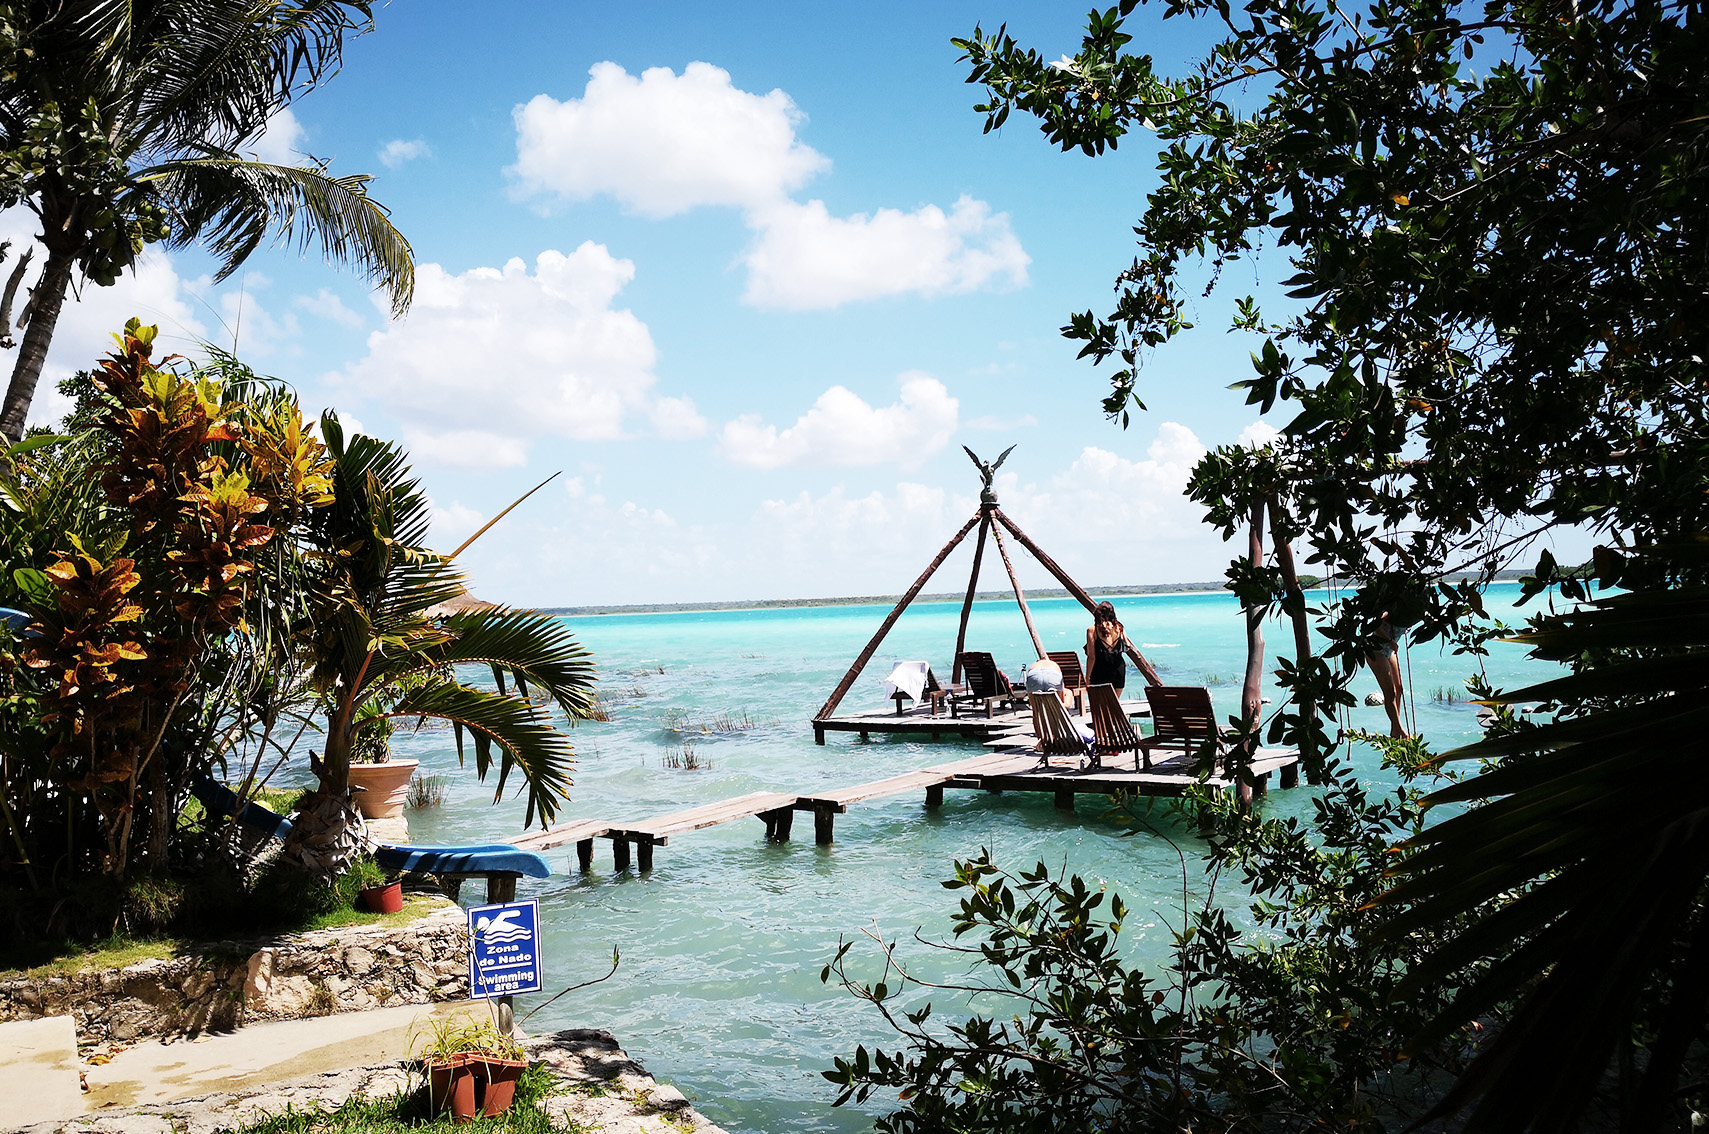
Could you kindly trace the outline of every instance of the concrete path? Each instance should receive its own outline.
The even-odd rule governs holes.
[[[85,1105],[80,1085],[75,1025],[70,1015],[0,1023],[0,1100],[4,1100],[4,1109],[0,1113],[0,1128],[7,1129],[82,1115]]]
[[[214,1134],[241,1129],[284,1111],[334,1110],[352,1097],[378,1101],[406,1095],[400,1117],[410,1118],[421,1104],[421,1076],[395,1062],[315,1072],[288,1081],[247,1085],[241,1089],[184,1100],[128,1106],[111,1106],[72,1118],[46,1121],[28,1128],[28,1134]],[[526,1041],[530,1055],[559,1080],[559,1088],[543,1101],[542,1109],[554,1132],[578,1131],[587,1134],[725,1134],[692,1107],[680,1090],[656,1082],[620,1048],[614,1037],[601,1030],[571,1029]],[[8,1129],[5,1110],[0,1110],[0,1130]],[[245,1037],[261,1028],[245,1029]]]
[[[485,1005],[456,1002],[431,1005],[410,1005],[370,1011],[341,1013],[310,1019],[253,1024],[234,1032],[168,1044],[144,1043],[118,1053],[107,1064],[85,1068],[88,1091],[83,1100],[87,1110],[170,1101],[244,1089],[325,1072],[407,1058],[413,1027],[418,1042],[431,1020],[455,1015],[488,1014]]]

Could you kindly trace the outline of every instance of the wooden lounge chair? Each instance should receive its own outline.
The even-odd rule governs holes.
[[[1113,685],[1100,684],[1088,687],[1090,711],[1095,736],[1094,745],[1094,765],[1101,765],[1101,757],[1130,753],[1134,755],[1136,770],[1150,769],[1150,757],[1143,741],[1123,707]]]
[[[958,699],[983,704],[987,718],[994,715],[993,706],[999,703],[1024,703],[1025,693],[1014,688],[1007,677],[997,666],[990,652],[965,651],[959,656],[968,692]]]
[[[1074,651],[1052,651],[1047,654],[1048,658],[1059,666],[1063,676],[1063,689],[1073,696],[1076,712],[1083,712],[1086,680],[1082,667],[1082,655]]]
[[[1176,687],[1152,686],[1147,688],[1146,695],[1152,711],[1154,734],[1140,740],[1142,757],[1147,767],[1151,751],[1157,748],[1179,748],[1187,757],[1196,754],[1208,740],[1214,743],[1216,755],[1221,755],[1224,747],[1224,734],[1218,725],[1208,689],[1203,687]]]
[[[1083,756],[1088,754],[1087,745],[1056,692],[1028,694],[1037,744],[1035,750],[1039,756],[1040,767],[1046,766],[1052,755]]]

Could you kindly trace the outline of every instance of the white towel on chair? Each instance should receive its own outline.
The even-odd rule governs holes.
[[[885,681],[885,696],[892,697],[901,694],[913,700],[919,700],[925,687],[929,664],[924,661],[905,661],[897,663]]]

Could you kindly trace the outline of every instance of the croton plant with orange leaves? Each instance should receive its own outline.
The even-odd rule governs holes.
[[[258,561],[282,529],[331,498],[325,449],[303,423],[293,398],[275,396],[250,405],[209,377],[188,370],[176,356],[154,361],[155,328],[132,320],[92,376],[105,405],[94,420],[103,445],[99,485],[116,523],[95,546],[71,532],[40,572],[21,572],[36,616],[19,656],[24,667],[46,677],[41,716],[52,779],[67,802],[67,825],[106,875],[122,879],[144,833],[141,858],[161,858],[194,768],[177,741],[206,695],[208,647],[261,616],[252,600]],[[13,817],[14,853],[30,859]]]

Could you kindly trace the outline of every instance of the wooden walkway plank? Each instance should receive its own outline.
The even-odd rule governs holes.
[[[905,793],[945,782],[957,776],[1005,764],[1010,758],[1007,752],[983,755],[898,775],[882,780],[837,789],[817,795],[799,797],[798,809],[811,810],[830,805],[840,812],[846,811],[848,804]]]
[[[611,825],[610,837],[639,841],[644,838],[656,845],[667,845],[669,835],[691,831],[784,808],[791,808],[798,797],[792,793],[761,791],[624,826]]]
[[[529,833],[510,840],[511,844],[521,849],[543,851],[605,835],[610,828],[609,823],[603,821],[585,820],[555,826],[546,830]]]
[[[1110,795],[1134,791],[1148,795],[1179,795],[1197,781],[1193,761],[1183,756],[1155,763],[1149,772],[1129,771],[1114,764],[1099,768],[1082,768],[1078,758],[1058,757],[1044,762],[1030,749],[1031,734],[1018,734],[1000,750],[813,795],[770,791],[756,792],[625,825],[602,821],[579,821],[520,836],[510,842],[522,849],[545,850],[575,842],[581,869],[591,870],[594,839],[602,837],[612,840],[614,864],[618,871],[629,869],[632,843],[642,871],[651,870],[654,847],[668,845],[670,836],[753,816],[765,821],[767,838],[785,840],[790,837],[791,817],[796,810],[814,812],[816,842],[831,843],[835,815],[846,812],[850,804],[926,789],[926,807],[941,806],[945,787],[1054,793],[1058,807],[1072,811],[1076,794]],[[1292,749],[1261,748],[1250,768],[1251,794],[1265,793],[1270,775],[1279,772],[1284,789],[1298,783],[1299,755]],[[1240,787],[1233,779],[1215,775],[1203,782],[1218,789]]]

